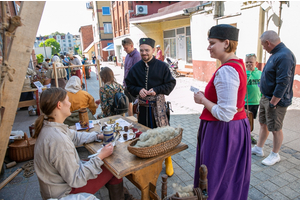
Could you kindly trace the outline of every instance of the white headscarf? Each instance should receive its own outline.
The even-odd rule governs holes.
[[[75,76],[71,76],[66,85],[65,88],[66,91],[71,92],[75,94],[80,90],[82,89],[81,86],[81,82],[79,78],[80,77]]]

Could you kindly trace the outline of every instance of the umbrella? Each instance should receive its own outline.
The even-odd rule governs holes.
[[[113,43],[109,45],[102,49],[104,51],[114,51],[114,47]]]

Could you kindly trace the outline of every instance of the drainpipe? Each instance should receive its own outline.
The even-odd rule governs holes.
[[[281,17],[282,7],[282,3],[280,0],[279,13],[279,20],[278,33],[278,37],[280,35],[281,23]]]

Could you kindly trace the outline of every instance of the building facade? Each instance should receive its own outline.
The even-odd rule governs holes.
[[[122,49],[122,40],[127,37],[131,38],[134,42],[134,46],[138,49],[138,42],[141,37],[147,37],[142,34],[138,36],[136,34],[132,35],[131,27],[131,23],[130,21],[135,19],[137,20],[147,16],[151,16],[159,11],[159,9],[176,3],[176,1],[118,1],[111,1],[112,16],[112,20],[114,39],[114,45],[115,53],[117,57],[119,66],[124,60],[126,56],[126,52]],[[156,28],[155,26],[151,29]]]
[[[114,55],[114,51],[103,51],[104,48],[113,43],[112,19],[111,15],[110,2],[111,1],[92,1],[88,3],[87,4],[87,9],[91,10],[92,12],[93,23],[92,24],[93,35],[94,49],[95,52],[93,54],[99,59],[101,55],[101,58],[105,61],[107,61],[109,57],[110,56]]]
[[[78,43],[79,42],[78,37],[79,39],[79,35],[73,35],[68,32],[67,34],[63,35],[56,35],[42,36],[36,37],[35,44],[34,42],[34,47],[39,47],[39,45],[40,43],[45,41],[48,39],[53,38],[60,44],[60,48],[61,48],[60,54],[73,53],[75,53],[75,46],[79,45],[80,46]]]

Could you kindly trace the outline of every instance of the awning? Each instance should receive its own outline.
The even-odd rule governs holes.
[[[109,45],[102,49],[104,51],[114,51],[114,44],[113,43]]]

